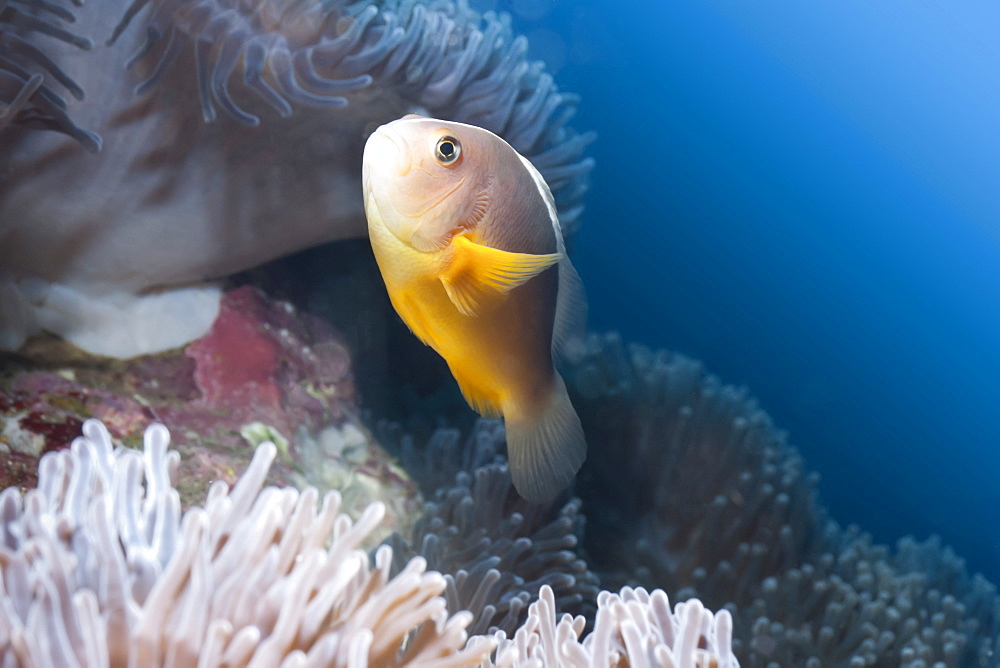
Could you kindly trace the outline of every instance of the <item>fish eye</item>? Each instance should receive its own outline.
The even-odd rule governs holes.
[[[459,142],[456,138],[449,136],[443,136],[438,141],[436,145],[435,154],[436,159],[441,165],[448,166],[454,164],[458,159],[461,154],[461,146]]]

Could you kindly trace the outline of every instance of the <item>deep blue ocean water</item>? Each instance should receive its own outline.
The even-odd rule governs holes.
[[[977,570],[1000,583],[1000,164],[1000,5],[991,1],[837,0],[738,2],[731,0],[644,0],[640,2],[516,0],[473,5],[508,10],[562,88],[584,97],[574,126],[600,133],[590,152],[597,160],[583,230],[574,243],[575,261],[589,291],[592,329],[621,331],[627,340],[691,354],[727,382],[746,385],[803,454],[808,467],[821,473],[820,498],[840,523],[857,522],[880,542],[937,533]]]

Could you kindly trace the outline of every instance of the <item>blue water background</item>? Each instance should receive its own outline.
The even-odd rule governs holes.
[[[838,522],[857,522],[880,542],[893,543],[901,536],[939,534],[975,569],[1000,582],[1000,76],[1000,5],[993,1],[847,0],[646,0],[642,2],[518,0],[474,3],[509,11],[563,89],[583,95],[575,126],[600,132],[591,153],[598,160],[583,230],[574,243],[575,260],[589,290],[592,329],[621,331],[626,340],[680,351],[700,359],[726,382],[746,385],[822,477],[820,496]]]

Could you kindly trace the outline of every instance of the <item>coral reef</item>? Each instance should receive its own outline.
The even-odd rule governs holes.
[[[202,335],[217,315],[219,290],[204,283],[320,243],[365,236],[358,164],[366,136],[380,124],[414,111],[482,126],[500,134],[539,168],[552,188],[565,230],[577,226],[593,162],[583,155],[594,134],[574,132],[568,124],[576,109],[577,97],[559,91],[542,64],[526,60],[527,40],[512,33],[508,16],[473,12],[462,2],[356,2],[251,3],[96,0],[74,10],[74,33],[106,45],[70,56],[52,49],[52,70],[87,93],[87,100],[68,104],[65,114],[103,136],[103,149],[96,156],[63,135],[28,131],[21,122],[0,128],[0,263],[1,345],[14,350],[39,329],[56,333],[93,352],[125,358],[178,346]],[[53,39],[20,22],[0,17],[1,49],[16,41],[13,61],[21,62],[18,90],[49,76],[43,53]],[[3,16],[28,5],[46,13],[57,5],[7,0]]]
[[[378,124],[414,110],[487,127],[532,159],[552,186],[565,232],[577,227],[592,163],[583,153],[594,135],[569,128],[577,99],[558,90],[503,14],[478,14],[459,1],[218,3],[208,0],[101,0],[70,8],[39,0],[0,0],[0,348],[15,349],[41,328],[122,358],[205,336],[184,348],[121,362],[94,359],[48,339],[36,339],[18,356],[3,357],[0,394],[0,663],[51,665],[287,665],[408,664],[500,666],[607,663],[743,666],[991,666],[1000,660],[1000,596],[936,540],[902,539],[893,550],[829,520],[817,499],[816,478],[745,390],[726,385],[685,356],[623,344],[615,335],[593,336],[567,362],[564,373],[592,446],[573,498],[535,507],[516,498],[503,463],[503,426],[483,420],[468,430],[442,427],[438,406],[412,436],[390,426],[377,431],[384,444],[395,443],[403,466],[391,462],[360,421],[347,349],[328,325],[246,288],[225,294],[201,284],[305,247],[364,235],[358,169],[364,137]],[[348,311],[359,341],[382,337],[386,322],[364,323],[358,309]],[[429,499],[411,528],[419,504],[411,474]],[[175,426],[173,454],[158,420]],[[362,552],[395,529],[390,545]],[[341,490],[322,497],[309,484]]]

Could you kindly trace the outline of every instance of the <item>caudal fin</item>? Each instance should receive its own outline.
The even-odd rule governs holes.
[[[568,486],[586,458],[586,443],[579,418],[572,405],[561,377],[555,372],[555,382],[546,407],[531,419],[505,413],[509,465],[514,485],[520,495],[529,502],[538,503],[549,501]]]

